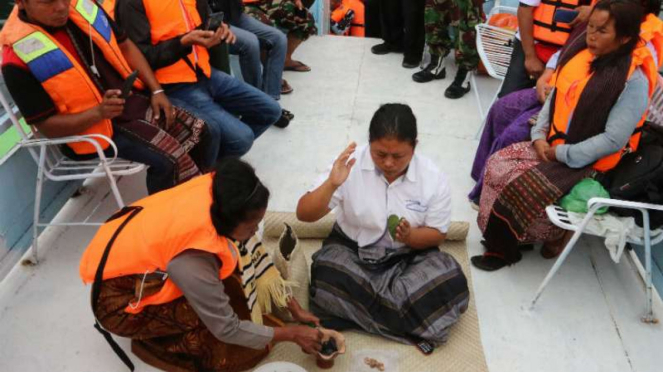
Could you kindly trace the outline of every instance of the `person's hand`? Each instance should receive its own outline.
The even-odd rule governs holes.
[[[321,346],[323,335],[320,329],[301,325],[299,326],[288,326],[286,328],[290,334],[290,340],[300,346],[303,352],[309,354],[314,354],[321,350]]]
[[[525,68],[531,79],[538,79],[543,72],[545,68],[544,63],[535,55],[530,57],[526,57],[525,62]]]
[[[220,40],[228,44],[234,44],[236,41],[236,35],[233,33],[228,25],[222,22],[222,26],[217,31],[221,32],[220,36]]]
[[[304,8],[304,6],[301,0],[294,0],[295,5],[299,10],[303,10]]]
[[[534,141],[533,146],[540,160],[547,162],[549,161],[547,154],[548,151],[551,147],[546,140],[541,139]]]
[[[548,96],[552,90],[553,86],[549,84],[550,79],[555,71],[551,69],[546,69],[537,81],[536,88],[536,92],[539,102],[543,104]]]
[[[311,313],[303,309],[296,299],[294,297],[290,297],[288,304],[288,308],[293,318],[297,321],[301,323],[308,324],[313,324],[320,327],[320,322],[319,318],[315,316]]]
[[[576,9],[573,10],[578,11],[578,15],[573,21],[569,23],[569,26],[574,27],[581,23],[586,22],[588,19],[590,15],[592,8],[591,4],[587,6],[581,6],[574,8]]]
[[[101,103],[95,107],[99,116],[103,119],[112,119],[116,117],[121,115],[124,109],[125,100],[121,98],[121,91],[117,89],[112,89],[105,92]]]
[[[410,223],[404,218],[402,218],[399,224],[396,229],[396,240],[406,244],[408,244],[409,238],[410,238],[411,228]]]
[[[165,114],[166,122],[166,128],[170,127],[174,120],[174,110],[170,102],[163,91],[152,95],[151,100],[151,106],[154,113],[154,119],[156,120],[160,119],[160,116],[162,112]]]
[[[320,325],[320,319],[308,311],[301,308],[297,309],[299,310],[291,311],[291,315],[292,315],[294,320],[300,323],[305,324],[312,324],[319,327]]]
[[[549,162],[550,161],[557,161],[556,154],[556,147],[558,146],[554,145],[556,146],[548,146],[548,147],[545,151],[545,155]]]
[[[220,43],[221,41],[221,26],[216,32],[204,30],[193,30],[182,36],[180,41],[183,46],[190,46],[195,45],[202,46],[208,49]]]
[[[352,142],[339,156],[334,162],[332,169],[329,176],[329,180],[334,188],[338,188],[345,182],[348,177],[350,172],[356,161],[355,157],[354,159],[349,160],[350,157],[354,152],[356,148],[356,143]]]

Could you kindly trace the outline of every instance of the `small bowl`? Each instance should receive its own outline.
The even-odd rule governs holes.
[[[337,347],[337,351],[329,355],[325,355],[319,352],[317,353],[318,365],[322,368],[331,368],[333,365],[333,360],[340,354],[344,354],[346,350],[345,340],[344,336],[340,333],[336,331],[328,329],[320,328],[320,330],[323,335],[322,341],[323,343],[328,341],[333,337],[336,341]]]

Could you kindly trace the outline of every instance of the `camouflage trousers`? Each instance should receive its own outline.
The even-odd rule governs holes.
[[[443,57],[449,54],[451,49],[455,49],[455,59],[457,65],[472,70],[477,67],[480,59],[476,47],[476,35],[475,26],[483,21],[482,0],[426,0],[425,11],[425,22],[426,42],[432,55]]]
[[[305,17],[301,18],[297,16],[297,8],[293,0],[262,0],[258,2],[245,5],[245,12],[254,18],[265,24],[278,28],[287,35],[291,35],[298,39],[303,41],[309,38],[309,36],[316,34],[317,30],[313,16],[306,8]]]

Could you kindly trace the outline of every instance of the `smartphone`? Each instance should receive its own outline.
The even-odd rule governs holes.
[[[307,9],[304,7],[300,8],[302,9],[296,8],[295,7],[294,15],[299,18],[304,19],[306,19],[307,15]]]
[[[216,12],[210,14],[207,22],[206,29],[206,30],[211,31],[215,31],[221,26],[224,19],[224,12]]]
[[[129,96],[132,88],[138,76],[138,70],[135,70],[127,77],[123,83],[121,91],[121,98],[126,100]]]
[[[429,355],[432,354],[435,348],[432,344],[426,341],[422,340],[416,344],[417,348],[425,355]]]
[[[574,10],[558,9],[555,12],[553,20],[556,22],[565,23],[569,23],[571,22],[578,16],[579,12]]]

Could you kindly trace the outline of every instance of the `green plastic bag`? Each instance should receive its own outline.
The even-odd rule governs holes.
[[[599,197],[610,198],[609,194],[601,184],[595,180],[590,178],[585,178],[575,185],[568,194],[561,199],[560,204],[561,207],[568,211],[578,213],[588,213],[587,202],[594,197]],[[607,212],[608,207],[602,207],[595,214],[603,214]]]

